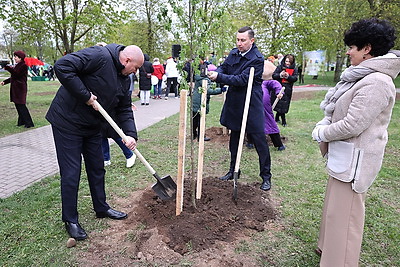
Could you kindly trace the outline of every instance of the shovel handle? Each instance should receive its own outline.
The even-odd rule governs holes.
[[[109,115],[100,104],[96,99],[94,102],[97,107],[99,111],[102,115],[112,127],[125,142],[129,141],[127,137],[122,130]],[[145,166],[150,172],[153,176],[156,172],[142,155],[137,149],[132,150],[139,159]]]
[[[239,140],[238,149],[234,171],[236,174],[239,170],[239,169],[241,158],[242,151],[245,132],[246,127],[247,123],[248,113],[251,96],[253,84],[254,72],[255,71],[254,67],[251,67],[250,70],[248,84],[246,95],[242,120],[240,135]]]
[[[274,109],[280,99],[278,98],[276,98],[272,106],[272,111]],[[279,94],[283,93],[285,89],[285,87],[283,86],[280,91]]]

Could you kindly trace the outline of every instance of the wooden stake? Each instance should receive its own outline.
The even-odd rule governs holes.
[[[186,138],[187,102],[187,90],[180,90],[180,107],[179,128],[178,151],[178,168],[177,183],[176,206],[176,216],[180,215],[183,210],[183,204],[184,182],[184,174],[185,156]]]
[[[198,159],[197,183],[196,195],[196,199],[201,199],[202,189],[203,166],[204,158],[204,144],[205,128],[206,106],[207,91],[208,83],[206,79],[203,79],[202,84],[203,91],[201,97],[201,104],[200,121],[199,138]]]
[[[228,129],[225,127],[222,128],[222,134],[225,135],[223,136],[228,135]],[[226,97],[227,91],[226,90],[223,94],[223,107],[226,99]],[[229,87],[228,88],[229,90]]]

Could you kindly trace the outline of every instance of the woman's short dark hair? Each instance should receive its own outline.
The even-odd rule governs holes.
[[[371,44],[371,50],[369,54],[372,56],[380,56],[384,55],[394,46],[394,42],[397,38],[395,35],[395,30],[390,24],[387,20],[382,20],[374,18],[369,19],[362,19],[357,22],[353,23],[350,29],[345,32],[344,37],[344,41],[347,46],[355,45],[359,50],[367,45]]]

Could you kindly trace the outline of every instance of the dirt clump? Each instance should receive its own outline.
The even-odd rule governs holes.
[[[276,204],[271,200],[270,193],[262,191],[258,188],[258,184],[247,184],[239,182],[238,187],[238,200],[236,205],[232,198],[233,186],[232,181],[221,181],[215,177],[203,177],[202,195],[201,199],[196,201],[196,207],[193,206],[191,198],[190,181],[185,180],[185,189],[183,211],[179,216],[175,216],[176,208],[175,201],[161,201],[150,187],[142,191],[137,191],[126,199],[120,199],[119,207],[128,212],[128,218],[122,221],[109,221],[110,228],[98,233],[91,233],[87,250],[81,253],[80,266],[93,266],[99,264],[103,266],[113,265],[126,266],[136,263],[149,263],[164,266],[178,265],[185,261],[190,261],[193,266],[258,266],[252,256],[238,253],[235,248],[241,241],[249,239],[250,234],[266,230],[277,218]]]
[[[276,213],[270,202],[268,193],[264,193],[255,186],[243,184],[239,185],[239,198],[236,205],[232,198],[233,187],[231,182],[227,182],[221,181],[213,177],[208,177],[203,180],[203,187],[201,199],[196,201],[196,208],[192,205],[190,185],[187,182],[184,203],[184,209],[181,215],[175,217],[175,202],[167,201],[162,201],[156,197],[154,197],[154,193],[150,191],[144,193],[141,201],[142,205],[136,210],[136,218],[141,218],[138,220],[149,228],[157,227],[159,233],[164,236],[167,244],[170,248],[182,255],[191,251],[200,251],[215,245],[217,241],[232,242],[241,237],[249,230],[264,231],[264,222],[275,219]]]

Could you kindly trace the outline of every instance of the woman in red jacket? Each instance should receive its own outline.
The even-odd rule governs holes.
[[[10,83],[10,102],[14,102],[16,109],[18,113],[18,119],[17,126],[22,126],[23,124],[25,128],[35,127],[30,114],[26,106],[27,88],[27,74],[28,68],[24,61],[26,56],[23,51],[19,50],[14,52],[14,60],[17,64],[14,66],[7,65],[4,69],[11,73],[11,77],[0,83],[3,85]]]
[[[161,64],[160,63],[158,58],[154,58],[153,64],[154,72],[153,71],[152,75],[156,76],[158,80],[157,84],[153,85],[154,87],[154,99],[161,99],[162,89],[163,76],[165,73],[165,71],[163,65]]]

